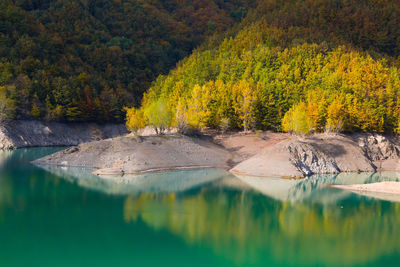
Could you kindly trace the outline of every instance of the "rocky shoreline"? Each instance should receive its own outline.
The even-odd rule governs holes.
[[[95,174],[104,176],[113,175],[133,174],[166,170],[204,168],[216,168],[229,169],[228,165],[231,154],[224,149],[210,142],[204,140],[178,135],[167,135],[165,136],[148,136],[144,137],[128,136],[124,136],[93,142],[85,143],[34,161],[35,164],[44,165],[51,165],[81,167],[85,167],[95,169]]]
[[[220,135],[216,134],[210,134],[195,138],[176,134],[161,136],[136,136],[128,135],[110,139],[85,143],[35,161],[34,164],[85,167],[95,169],[95,174],[102,176],[132,174],[165,170],[199,168],[222,168],[228,170],[237,175],[268,177],[304,177],[316,174],[351,172],[400,171],[400,142],[396,137],[373,134],[342,135],[338,134],[319,134],[307,137],[299,137],[282,134],[265,132],[248,134],[236,133]]]
[[[318,134],[307,137],[291,137],[275,145],[264,148],[259,153],[235,166],[231,171],[236,174],[243,175],[270,177],[304,177],[316,174],[332,174],[344,172],[374,172],[379,170],[384,171],[395,171],[400,170],[399,157],[400,159],[400,150],[399,141],[394,137],[372,134],[341,135],[337,134]]]
[[[103,125],[95,123],[70,123],[52,122],[29,120],[16,120],[4,123],[0,127],[0,149],[14,149],[27,147],[60,146],[74,146],[82,143],[87,142],[120,136],[128,133],[128,132],[123,124],[105,124]]]

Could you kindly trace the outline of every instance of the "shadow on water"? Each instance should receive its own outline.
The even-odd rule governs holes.
[[[154,173],[138,176],[128,176],[117,179],[104,179],[91,175],[89,170],[70,168],[47,167],[46,170],[21,163],[33,155],[17,156],[12,154],[7,156],[7,163],[0,168],[0,266],[7,266],[237,266],[348,266],[352,265],[397,266],[400,256],[400,203],[379,200],[325,187],[330,184],[359,183],[399,179],[396,173],[374,174],[348,174],[316,176],[301,180],[270,179],[251,177],[236,177],[220,170],[211,169]]]

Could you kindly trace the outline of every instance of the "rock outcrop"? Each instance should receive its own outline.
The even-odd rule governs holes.
[[[334,159],[327,155],[319,149],[316,149],[312,144],[304,142],[290,142],[287,146],[290,155],[289,158],[289,162],[295,166],[304,176],[308,176],[317,173],[339,173],[340,171]]]
[[[389,136],[378,134],[356,134],[354,137],[367,156],[373,163],[377,168],[377,170],[396,171],[400,171],[400,139],[396,136]]]
[[[230,169],[232,173],[239,175],[270,177],[303,177],[315,174],[332,174],[344,172],[374,172],[378,170],[400,170],[399,153],[400,149],[396,137],[368,134],[349,135],[331,134],[319,134],[307,137],[297,137],[272,133],[265,133],[261,136],[253,134],[249,135],[220,137],[217,144],[212,142],[213,138],[191,138],[181,135],[149,136],[141,137],[127,136],[82,144],[39,160],[35,163],[65,166],[72,166],[94,168],[97,175],[110,176],[161,170],[210,167]]]
[[[364,151],[370,160],[375,161],[391,159],[395,159],[400,157],[400,143],[398,137],[381,135],[382,134],[356,134],[354,137],[360,146]]]
[[[203,168],[215,167],[213,168],[228,168],[228,164],[231,156],[226,150],[212,143],[198,139],[191,138],[179,135],[170,135],[166,136],[151,136],[141,137],[127,136],[85,143],[35,161],[34,164],[45,165],[54,165],[65,166],[86,167],[96,169],[95,174],[104,176],[115,175],[144,173],[142,172],[178,169]]]
[[[26,147],[49,146],[71,146],[86,142],[115,137],[129,133],[128,132],[123,124],[109,124],[101,125],[94,123],[70,123],[50,122],[26,120],[18,120],[14,121],[8,122],[0,126],[0,149],[12,149]]]
[[[301,138],[295,137],[266,148],[256,155],[242,162],[233,168],[230,172],[243,175],[271,177],[283,176],[292,177],[300,177],[309,176],[315,174],[331,173],[350,172],[374,172],[377,168],[367,156],[362,148],[350,136],[336,135],[324,135],[320,134],[305,138]]]

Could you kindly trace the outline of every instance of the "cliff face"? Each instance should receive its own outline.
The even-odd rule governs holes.
[[[68,146],[77,145],[81,143],[109,138],[127,134],[128,132],[123,124],[108,124],[102,125],[94,123],[66,123],[54,122],[34,121],[20,120],[8,122],[0,126],[0,149],[11,149],[27,147],[46,146]]]

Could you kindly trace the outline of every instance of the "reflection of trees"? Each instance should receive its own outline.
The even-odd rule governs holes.
[[[13,153],[11,150],[2,150],[1,148],[0,153],[0,168],[4,166],[11,157],[12,157]]]
[[[363,264],[380,258],[392,252],[400,253],[400,203],[384,202],[357,196],[350,193],[324,188],[327,183],[366,182],[397,179],[395,174],[365,175],[346,174],[335,176],[314,177],[309,179],[288,182],[280,179],[289,186],[281,187],[284,201],[265,196],[269,191],[259,193],[241,184],[243,180],[225,176],[211,170],[204,172],[181,172],[168,176],[157,174],[135,179],[122,180],[117,183],[95,177],[91,177],[77,169],[75,173],[62,169],[56,176],[35,167],[29,170],[29,183],[12,179],[25,172],[17,166],[5,181],[0,179],[0,221],[2,207],[13,205],[11,210],[22,209],[38,196],[46,199],[46,205],[35,205],[35,214],[47,215],[48,208],[68,211],[66,225],[77,215],[87,217],[87,226],[94,222],[90,216],[91,209],[98,208],[98,214],[103,214],[107,204],[113,203],[110,196],[77,189],[72,183],[64,183],[59,176],[85,187],[113,194],[126,195],[117,198],[117,204],[110,206],[113,211],[117,205],[116,218],[120,218],[120,202],[124,197],[123,214],[124,221],[129,223],[142,221],[155,230],[165,230],[181,237],[189,244],[213,249],[217,255],[235,260],[238,265],[265,262],[273,262],[309,265],[315,264],[332,265]],[[113,230],[110,221],[104,216],[104,231]],[[80,200],[72,207],[70,202],[71,198]],[[269,188],[273,185],[267,183],[272,180],[265,179],[265,188]],[[278,184],[274,184],[272,191],[277,191]],[[98,233],[90,227],[89,231],[93,230],[93,237]],[[328,197],[329,201],[319,201]]]
[[[57,184],[58,180],[52,176],[45,172],[41,172],[29,164],[30,161],[60,150],[62,148],[52,147],[47,148],[29,148],[13,150],[0,150],[0,222],[4,219],[7,207],[8,209],[22,211],[27,204],[26,198],[29,193],[31,193],[38,188],[42,188],[44,190]],[[29,181],[28,183],[24,182],[19,183],[19,180],[23,177]],[[54,189],[49,189],[48,192],[54,192]]]
[[[325,261],[330,263],[341,264],[358,264],[375,260],[389,252],[400,252],[400,244],[398,240],[400,236],[400,204],[376,201],[364,202],[355,204],[350,201],[342,203],[343,208],[336,206],[323,207],[318,205],[314,205],[310,206],[301,204],[289,205],[284,205],[280,212],[279,219],[279,223],[286,238],[297,242],[287,242],[286,252],[288,257],[299,255],[295,249],[300,249],[302,255],[311,255],[321,262]]]
[[[156,229],[166,229],[180,236],[188,242],[195,245],[206,244],[227,257],[234,257],[238,263],[251,261],[258,262],[271,257],[281,262],[309,264],[358,264],[365,263],[383,256],[388,252],[400,252],[400,203],[391,203],[365,199],[361,204],[350,197],[342,201],[343,208],[333,205],[294,203],[276,201],[253,192],[229,191],[221,189],[217,192],[213,190],[203,190],[196,194],[186,195],[167,194],[163,195],[147,194],[126,198],[124,206],[124,217],[126,222],[141,220]]]
[[[12,201],[12,185],[9,179],[4,179],[4,177],[0,177],[0,221],[3,221],[4,219],[4,210],[6,206],[10,205],[10,204]]]
[[[231,197],[227,194],[201,192],[184,198],[175,194],[160,195],[144,194],[138,197],[128,197],[125,202],[124,209],[124,217],[127,222],[139,220],[139,218],[156,229],[162,229],[166,228],[175,234],[183,236],[187,242],[194,244],[204,241],[209,241],[218,250],[231,246],[231,244],[243,244],[240,248],[244,251],[247,249],[245,244],[248,239],[248,229],[249,231],[248,218],[252,207],[244,199],[245,195],[239,194]]]
[[[10,165],[15,164],[15,161],[21,161],[27,153],[27,149],[22,149],[17,151],[9,150],[0,150],[0,221],[4,220],[5,213],[5,209],[12,204],[13,200],[13,184],[10,175],[9,169],[6,168]]]

